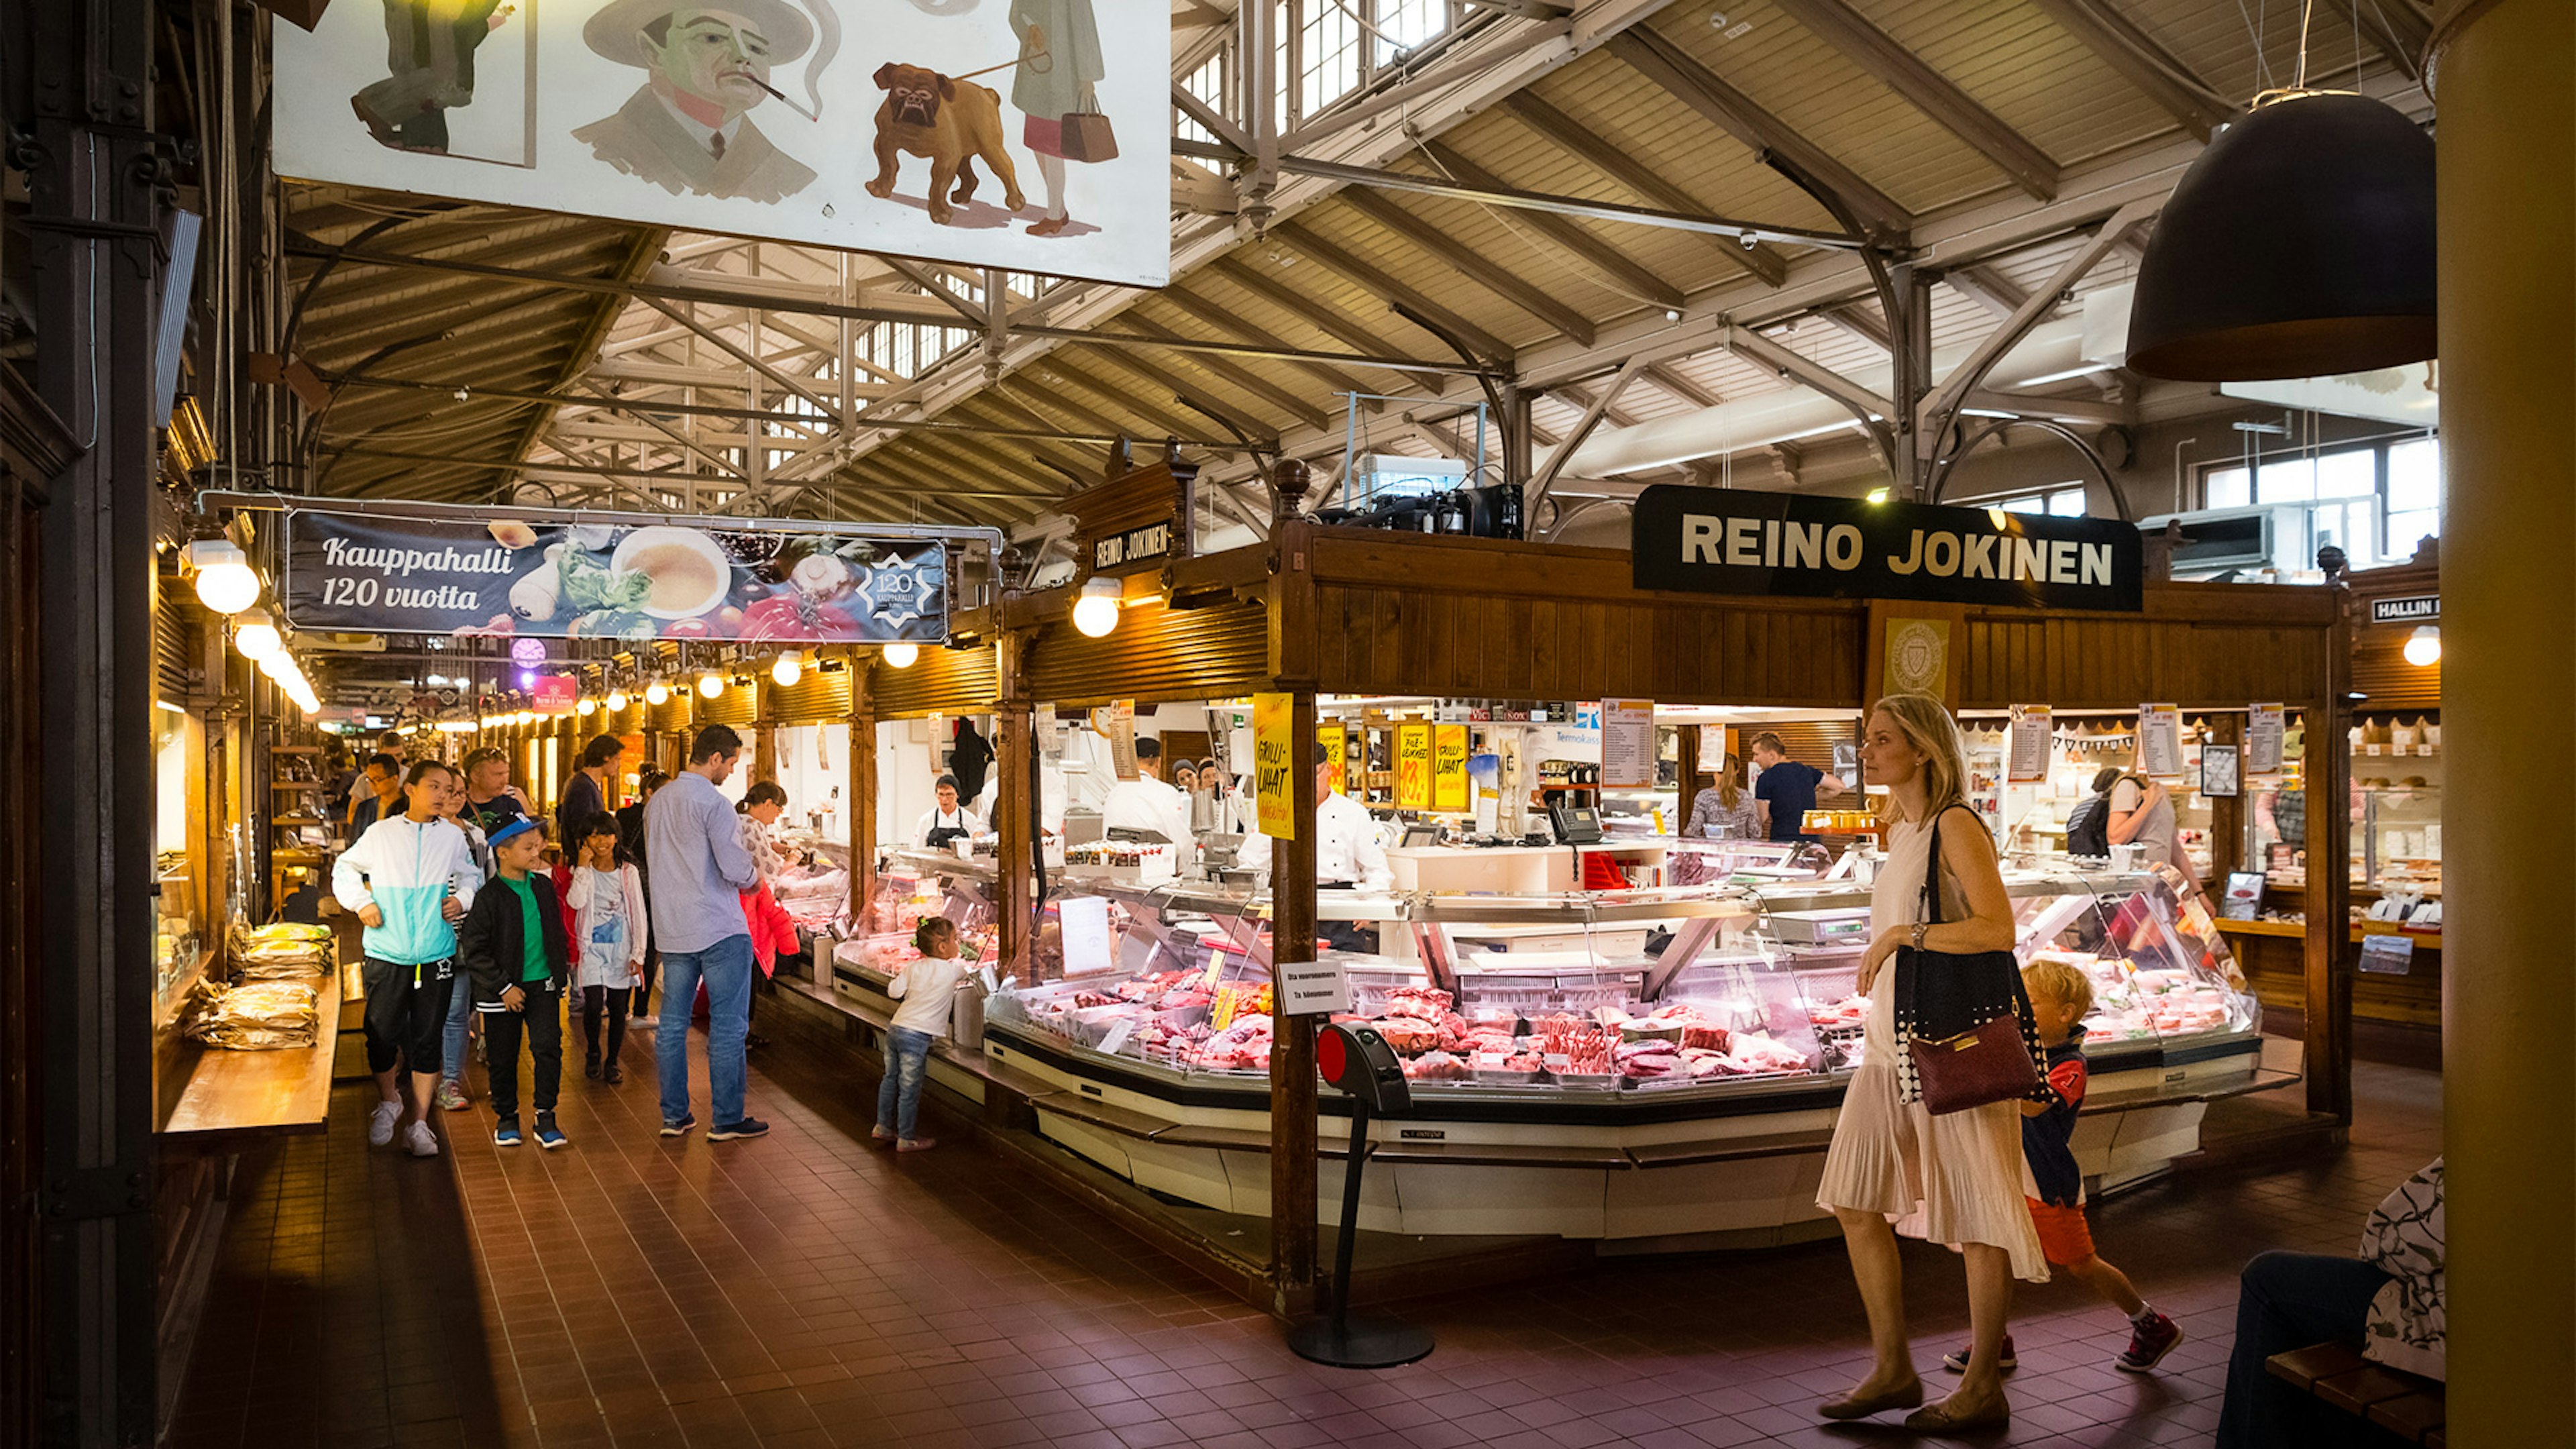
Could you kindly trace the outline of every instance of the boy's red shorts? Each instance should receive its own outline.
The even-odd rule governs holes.
[[[2081,1206],[2061,1207],[2025,1198],[2046,1259],[2051,1266],[2071,1266],[2094,1256],[2095,1251],[2084,1210]]]

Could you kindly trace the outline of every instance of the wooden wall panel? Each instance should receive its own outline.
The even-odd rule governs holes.
[[[1124,698],[1146,701],[1179,701],[1237,697],[1268,686],[1270,663],[1267,610],[1264,604],[1227,602],[1180,611],[1155,602],[1130,602],[1114,632],[1099,639],[1085,637],[1064,618],[1040,626],[1030,635],[1025,660],[1027,698],[1064,705],[1088,705]],[[1327,659],[1334,652],[1328,625],[1324,642]]]
[[[999,698],[999,677],[996,651],[991,645],[957,650],[929,644],[921,649],[914,665],[898,670],[877,661],[869,664],[868,695],[876,719],[922,718],[933,713],[986,713],[994,710]]]

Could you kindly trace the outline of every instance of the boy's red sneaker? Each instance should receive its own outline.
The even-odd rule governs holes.
[[[2149,1372],[2184,1339],[2183,1331],[2165,1315],[2158,1312],[2151,1314],[2146,1322],[2134,1326],[2132,1339],[2127,1350],[2115,1359],[2115,1366],[2123,1371],[2142,1374]]]

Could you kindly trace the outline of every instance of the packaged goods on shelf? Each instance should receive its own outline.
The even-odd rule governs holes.
[[[255,928],[237,920],[229,933],[230,959],[235,975],[241,981],[276,981],[327,975],[335,965],[337,948],[332,931],[327,927],[282,922]]]
[[[280,1049],[313,1046],[317,1037],[319,992],[314,978],[298,980],[261,981],[226,987],[208,981],[200,984],[190,1002],[188,1035],[208,1046],[236,1050]]]

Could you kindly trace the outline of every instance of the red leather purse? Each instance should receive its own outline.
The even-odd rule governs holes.
[[[2016,957],[2010,950],[1954,954],[1908,947],[1897,951],[1897,1003],[1904,1058],[1900,1084],[1933,1115],[1944,1115],[1992,1103],[2029,1099],[2041,1080],[2042,1051]],[[1939,876],[1941,856],[1937,820],[1932,831],[1925,889],[1927,925],[1941,923]]]

